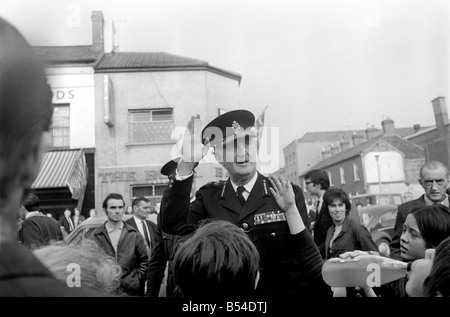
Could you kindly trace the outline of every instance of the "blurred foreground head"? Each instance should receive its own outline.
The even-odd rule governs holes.
[[[241,229],[228,221],[220,220],[214,220],[199,227],[192,236],[180,243],[174,258],[174,274],[178,290],[183,297],[220,298],[247,298],[252,295],[257,285],[259,274],[259,254],[253,243]]]
[[[0,18],[0,185],[0,242],[15,240],[17,216],[18,209],[25,196],[25,190],[30,188],[38,173],[43,153],[47,150],[47,145],[49,141],[49,132],[53,110],[51,101],[52,93],[45,76],[44,69],[31,47],[17,29],[6,21]]]
[[[78,245],[67,245],[63,242],[56,242],[52,244],[33,251],[37,257],[53,274],[57,278],[65,282],[70,281],[74,284],[79,287],[92,289],[116,295],[122,295],[120,288],[121,267],[115,262],[114,258],[107,256],[94,240],[85,239]],[[79,282],[79,286],[75,284]]]

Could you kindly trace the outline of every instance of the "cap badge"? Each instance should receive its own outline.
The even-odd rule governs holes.
[[[242,129],[242,128],[239,123],[238,123],[235,121],[233,121],[232,126],[232,128],[234,131],[236,133]]]

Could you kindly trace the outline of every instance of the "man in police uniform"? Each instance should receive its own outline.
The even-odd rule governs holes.
[[[193,231],[200,220],[210,218],[226,220],[237,225],[246,232],[255,244],[261,257],[260,268],[261,274],[257,289],[257,295],[268,298],[316,296],[331,296],[330,289],[320,283],[310,283],[307,274],[301,270],[304,267],[303,259],[296,258],[285,214],[280,209],[269,190],[271,185],[269,179],[256,171],[256,146],[257,134],[253,127],[256,119],[251,112],[244,110],[234,110],[226,113],[214,119],[201,131],[201,116],[192,117],[187,127],[183,143],[183,152],[175,173],[171,178],[168,187],[165,191],[161,203],[162,231],[175,234],[185,234]],[[193,176],[194,166],[212,146],[218,162],[225,167],[230,176],[226,183],[208,183],[197,191],[195,200],[190,203],[189,198]],[[294,184],[294,189],[296,204],[304,224],[309,228],[309,220],[302,190]],[[307,256],[304,261],[308,261]]]

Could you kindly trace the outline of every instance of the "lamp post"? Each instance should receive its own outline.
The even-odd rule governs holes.
[[[381,193],[382,191],[381,178],[379,162],[379,155],[375,155],[375,157],[377,165],[378,182],[379,186],[379,192]]]

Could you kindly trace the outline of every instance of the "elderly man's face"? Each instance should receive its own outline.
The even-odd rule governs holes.
[[[443,167],[439,166],[436,168],[424,168],[422,172],[421,178],[419,181],[423,188],[425,192],[426,197],[430,199],[431,201],[435,202],[439,202],[443,201],[446,197],[446,192],[449,186],[449,178],[445,171]]]
[[[246,136],[248,137],[236,139],[223,145],[216,146],[215,155],[217,161],[224,166],[234,181],[237,179],[247,179],[252,177],[256,171],[257,147],[257,138],[253,136]]]

